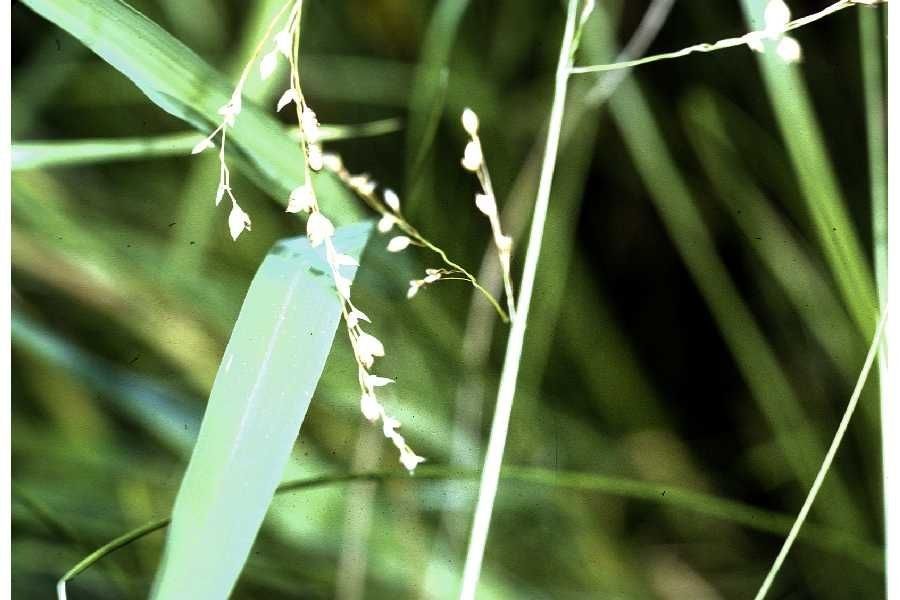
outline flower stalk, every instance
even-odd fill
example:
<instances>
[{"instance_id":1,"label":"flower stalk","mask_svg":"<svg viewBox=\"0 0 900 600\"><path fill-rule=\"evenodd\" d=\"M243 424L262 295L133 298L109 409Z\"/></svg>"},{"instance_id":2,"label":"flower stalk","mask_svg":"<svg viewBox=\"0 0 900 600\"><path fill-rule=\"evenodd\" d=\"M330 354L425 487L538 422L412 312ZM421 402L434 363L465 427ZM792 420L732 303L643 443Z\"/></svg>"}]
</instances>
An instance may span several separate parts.
<instances>
[{"instance_id":1,"label":"flower stalk","mask_svg":"<svg viewBox=\"0 0 900 600\"><path fill-rule=\"evenodd\" d=\"M540 179L530 231L516 313L512 323L502 370L495 409L479 488L479 492L466 556L459 600L475 600L500 473L521 360L528 315L531 303L547 214L552 183L556 165L572 58L575 50L576 21L578 0L569 0L566 21L555 78L555 85Z\"/></svg>"}]
</instances>

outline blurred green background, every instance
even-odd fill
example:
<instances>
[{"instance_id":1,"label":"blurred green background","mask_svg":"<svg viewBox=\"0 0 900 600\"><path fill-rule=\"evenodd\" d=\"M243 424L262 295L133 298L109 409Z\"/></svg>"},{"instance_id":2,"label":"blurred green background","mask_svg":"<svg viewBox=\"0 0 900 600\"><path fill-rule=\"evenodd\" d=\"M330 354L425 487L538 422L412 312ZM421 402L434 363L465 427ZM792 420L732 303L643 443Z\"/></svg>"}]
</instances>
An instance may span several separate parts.
<instances>
[{"instance_id":1,"label":"blurred green background","mask_svg":"<svg viewBox=\"0 0 900 600\"><path fill-rule=\"evenodd\" d=\"M516 467L500 485L479 598L746 598L755 592L800 505L846 403L875 327L884 199L881 8L847 9L796 32L805 60L793 70L743 48L648 65L621 79L620 74L574 75L506 459ZM18 166L12 180L13 226L13 594L19 598L48 598L59 576L99 544L170 511L220 358L255 269L275 240L303 233L303 222L283 212L284 198L236 171L234 187L254 226L234 244L228 234L225 210L213 206L218 166L213 156L159 155L140 143L128 156L82 164ZM398 380L384 400L430 468L410 479L358 410L352 355L340 330L285 478L375 470L387 474L376 481L326 485L276 496L234 598L450 598L456 593L476 487L471 477L450 477L444 467L479 468L507 329L462 282L443 282L406 301L407 282L435 263L425 252L386 253L383 237L369 246L353 294L387 348L381 374ZM472 203L477 183L458 164L466 140L457 118L466 105L479 112L484 148L506 227L521 242L535 191L563 19L561 3L543 0L448 1L308 0L301 53L304 92L323 123L349 125L391 119L381 131L326 143L350 167L398 191L409 221L471 271L491 262L489 227ZM126 78L60 29L13 2L13 142L154 137L190 129L152 103ZM878 385L872 381L805 531L777 580L772 598L883 597ZM643 23L652 54L747 31L741 2L609 2L603 2L584 33L578 64L612 61L651 9L659 35ZM131 3L234 81L279 1L143 0ZM156 532L101 561L70 584L69 598L146 597L164 539ZM282 93L281 82L250 79L247 95L268 107ZM791 2L796 16L820 10L827 2Z\"/></svg>"}]
</instances>

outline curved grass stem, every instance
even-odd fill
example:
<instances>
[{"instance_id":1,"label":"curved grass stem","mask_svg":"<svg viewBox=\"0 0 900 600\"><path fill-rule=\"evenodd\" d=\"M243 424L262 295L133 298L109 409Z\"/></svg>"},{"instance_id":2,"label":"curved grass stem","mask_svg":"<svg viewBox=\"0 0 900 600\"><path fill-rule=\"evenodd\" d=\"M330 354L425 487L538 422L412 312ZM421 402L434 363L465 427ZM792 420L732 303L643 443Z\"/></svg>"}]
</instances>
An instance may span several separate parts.
<instances>
[{"instance_id":1,"label":"curved grass stem","mask_svg":"<svg viewBox=\"0 0 900 600\"><path fill-rule=\"evenodd\" d=\"M763 600L770 588L785 559L805 522L811 508L830 468L855 410L860 396L875 358L879 350L881 338L886 321L887 313L887 308L885 308L849 402L828 450L805 500L780 551L756 595L754 600Z\"/></svg>"},{"instance_id":2,"label":"curved grass stem","mask_svg":"<svg viewBox=\"0 0 900 600\"><path fill-rule=\"evenodd\" d=\"M608 476L594 473L570 472L531 467L506 466L501 474L504 480L526 484L609 494L614 496L672 507L743 526L753 530L782 535L789 529L791 520L789 515L768 511L734 501L676 488L667 485ZM415 479L395 470L362 472L323 476L286 482L277 488L276 495L334 485L365 481L379 482L396 480L411 483L440 480L473 480L479 478L479 472L441 466L423 466L418 468ZM856 538L831 529L808 524L800 538L814 546L846 556L874 570L883 566L883 556L880 549ZM66 584L108 555L152 533L168 526L171 517L164 517L149 522L123 534L96 549L65 573L57 583L58 598L66 599Z\"/></svg>"}]
</instances>

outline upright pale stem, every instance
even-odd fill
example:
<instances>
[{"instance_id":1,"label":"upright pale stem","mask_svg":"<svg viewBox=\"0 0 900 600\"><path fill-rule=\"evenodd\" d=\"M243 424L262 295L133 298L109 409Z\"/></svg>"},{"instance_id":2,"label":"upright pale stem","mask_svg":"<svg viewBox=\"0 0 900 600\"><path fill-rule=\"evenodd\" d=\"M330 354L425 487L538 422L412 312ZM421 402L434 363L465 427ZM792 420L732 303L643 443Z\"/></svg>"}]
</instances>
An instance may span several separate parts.
<instances>
[{"instance_id":1,"label":"upright pale stem","mask_svg":"<svg viewBox=\"0 0 900 600\"><path fill-rule=\"evenodd\" d=\"M497 400L486 455L464 569L460 600L474 600L477 588L498 484L520 364L527 321L534 285L558 151L569 73L573 50L573 42L578 0L569 0L565 28L556 73L554 95L548 128L547 140L525 260L519 297L509 337L497 396Z\"/></svg>"},{"instance_id":2,"label":"upright pale stem","mask_svg":"<svg viewBox=\"0 0 900 600\"><path fill-rule=\"evenodd\" d=\"M780 551L756 595L754 600L763 600L773 584L774 580L798 535L804 523L833 462L835 456L845 434L857 405L871 368L880 346L883 333L887 319L886 307L878 327L849 402L830 446L798 515ZM886 570L890 574L890 567Z\"/></svg>"},{"instance_id":3,"label":"upright pale stem","mask_svg":"<svg viewBox=\"0 0 900 600\"><path fill-rule=\"evenodd\" d=\"M883 483L884 487L887 593L887 600L900 600L900 506L900 405L900 385L900 320L895 316L888 319L883 351L888 358L883 363L888 367L880 372L882 380L882 398ZM888 304L900 304L900 218L900 210L897 206L897 199L900 192L900 177L888 177L887 288ZM900 167L900 127L888 128L888 174L892 170L898 174ZM897 105L900 98L900 78L892 69L888 69L888 113L900 114ZM888 30L900 31L900 11L888 11Z\"/></svg>"}]
</instances>

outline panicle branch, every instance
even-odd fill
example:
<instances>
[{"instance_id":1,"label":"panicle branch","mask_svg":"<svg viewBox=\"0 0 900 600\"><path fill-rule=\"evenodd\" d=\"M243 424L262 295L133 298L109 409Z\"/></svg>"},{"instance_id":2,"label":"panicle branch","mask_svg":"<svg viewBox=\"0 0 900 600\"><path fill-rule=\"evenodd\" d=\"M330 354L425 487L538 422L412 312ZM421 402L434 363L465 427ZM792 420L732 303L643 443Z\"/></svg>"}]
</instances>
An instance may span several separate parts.
<instances>
[{"instance_id":1,"label":"panicle branch","mask_svg":"<svg viewBox=\"0 0 900 600\"><path fill-rule=\"evenodd\" d=\"M758 52L766 52L768 42L779 57L786 63L797 63L802 57L802 50L795 38L785 35L789 32L809 24L841 10L858 5L873 6L879 4L886 4L888 0L840 0L813 14L792 20L790 11L783 0L771 0L767 3L764 13L764 29L749 32L739 37L726 38L712 43L700 43L675 51L649 56L631 61L575 67L570 69L570 73L575 74L599 72L630 68L650 63L682 57L694 53L706 53L745 45Z\"/></svg>"},{"instance_id":2,"label":"panicle branch","mask_svg":"<svg viewBox=\"0 0 900 600\"><path fill-rule=\"evenodd\" d=\"M307 213L306 234L312 247L323 246L356 362L360 395L360 407L364 416L372 422L381 421L383 434L398 448L400 462L411 472L425 459L414 452L399 432L400 422L389 415L377 397L376 389L394 382L371 372L375 360L385 355L384 345L375 337L363 330L362 323L371 323L369 317L355 306L351 298L351 279L342 272L342 268L355 268L359 265L354 258L339 251L334 242L335 226L322 211L312 182L313 174L325 168L326 158L321 145L322 138L318 119L305 100L300 83L299 47L303 0L291 0L276 15L243 71L230 100L219 112L223 117L223 123L193 149L194 154L215 146L214 139L219 136L220 181L216 199L217 205L226 194L232 202L232 211L229 222L233 239L250 226L249 216L239 207L230 187L230 173L225 160L226 130L233 127L240 112L242 91L250 70L267 43L272 45L259 62L260 76L265 79L271 76L277 68L280 56L286 58L289 65L289 87L277 101L276 108L279 112L292 103L295 107L300 144L304 157L304 183L290 192L286 213ZM272 30L283 20L284 26L272 37ZM387 197L388 204L399 206L399 202ZM337 157L329 157L332 168ZM289 7L288 18L282 18Z\"/></svg>"},{"instance_id":3,"label":"panicle branch","mask_svg":"<svg viewBox=\"0 0 900 600\"><path fill-rule=\"evenodd\" d=\"M466 108L463 112L461 118L462 125L470 139L465 148L461 164L467 170L475 174L482 188L482 192L476 195L475 204L479 211L489 219L495 246L497 250L503 278L508 311L511 319L515 319L515 304L511 274L511 258L513 243L512 238L502 232L496 199L490 176L484 156L479 135L479 120L476 113L471 108Z\"/></svg>"},{"instance_id":4,"label":"panicle branch","mask_svg":"<svg viewBox=\"0 0 900 600\"><path fill-rule=\"evenodd\" d=\"M380 195L376 193L378 185L368 174L352 174L344 165L339 156L332 154L326 154L324 159L325 167L334 173L374 211L380 215L377 227L381 233L388 234L396 228L401 234L391 237L387 245L388 252L400 252L411 246L423 247L437 254L444 264L444 268L427 268L423 278L411 280L407 298L413 298L421 288L440 280L466 280L481 293L491 304L504 322L508 322L509 317L494 296L478 282L475 276L463 267L449 258L445 251L429 240L406 219L402 211L400 199L393 190L385 188Z\"/></svg>"}]
</instances>

